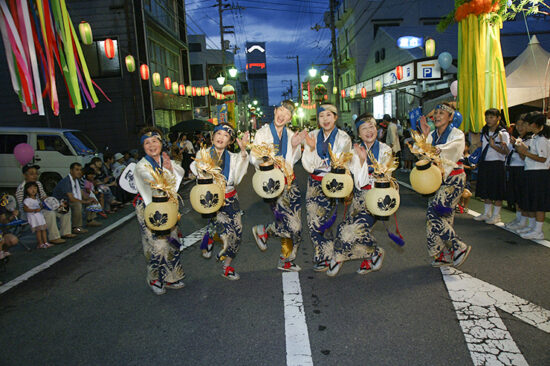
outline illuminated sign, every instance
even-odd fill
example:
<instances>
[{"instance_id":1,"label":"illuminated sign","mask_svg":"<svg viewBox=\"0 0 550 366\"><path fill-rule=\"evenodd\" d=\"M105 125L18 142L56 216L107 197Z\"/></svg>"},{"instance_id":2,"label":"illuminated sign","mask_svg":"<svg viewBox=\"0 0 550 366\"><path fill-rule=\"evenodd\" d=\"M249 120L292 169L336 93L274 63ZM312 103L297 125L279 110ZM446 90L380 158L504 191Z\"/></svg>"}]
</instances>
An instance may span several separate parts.
<instances>
[{"instance_id":1,"label":"illuminated sign","mask_svg":"<svg viewBox=\"0 0 550 366\"><path fill-rule=\"evenodd\" d=\"M247 49L247 52L250 53L254 51L255 50L257 50L263 53L264 51L265 53L265 49L258 45L254 45Z\"/></svg>"},{"instance_id":2,"label":"illuminated sign","mask_svg":"<svg viewBox=\"0 0 550 366\"><path fill-rule=\"evenodd\" d=\"M410 49L422 46L423 44L423 38L419 37L411 36L404 36L397 39L397 46L401 49Z\"/></svg>"},{"instance_id":3,"label":"illuminated sign","mask_svg":"<svg viewBox=\"0 0 550 366\"><path fill-rule=\"evenodd\" d=\"M266 68L265 67L265 63L249 63L246 65L246 69L248 69L254 67L258 67L262 69Z\"/></svg>"},{"instance_id":4,"label":"illuminated sign","mask_svg":"<svg viewBox=\"0 0 550 366\"><path fill-rule=\"evenodd\" d=\"M421 62L417 62L417 79L441 79L441 68L437 59L433 59L435 60L430 60Z\"/></svg>"}]
</instances>

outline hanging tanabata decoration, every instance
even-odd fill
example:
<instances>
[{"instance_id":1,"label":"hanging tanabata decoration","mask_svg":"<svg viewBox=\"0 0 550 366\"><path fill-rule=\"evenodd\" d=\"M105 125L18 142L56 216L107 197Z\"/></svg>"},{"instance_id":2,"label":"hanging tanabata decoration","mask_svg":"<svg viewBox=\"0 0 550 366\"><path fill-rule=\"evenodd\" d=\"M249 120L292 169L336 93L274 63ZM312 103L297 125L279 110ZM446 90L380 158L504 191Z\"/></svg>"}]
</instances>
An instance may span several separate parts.
<instances>
[{"instance_id":1,"label":"hanging tanabata decoration","mask_svg":"<svg viewBox=\"0 0 550 366\"><path fill-rule=\"evenodd\" d=\"M67 10L64 0L53 0L17 1L9 2L15 6L9 6L5 0L0 0L0 28L13 89L18 96L25 113L45 115L43 96L50 98L50 106L55 116L59 114L58 84L55 73L56 63L61 71L62 82L67 86L70 105L78 115L84 107L94 108L98 100L93 85L102 91L91 79L78 37ZM79 31L84 43L93 42L90 26L84 24Z\"/></svg>"}]
</instances>

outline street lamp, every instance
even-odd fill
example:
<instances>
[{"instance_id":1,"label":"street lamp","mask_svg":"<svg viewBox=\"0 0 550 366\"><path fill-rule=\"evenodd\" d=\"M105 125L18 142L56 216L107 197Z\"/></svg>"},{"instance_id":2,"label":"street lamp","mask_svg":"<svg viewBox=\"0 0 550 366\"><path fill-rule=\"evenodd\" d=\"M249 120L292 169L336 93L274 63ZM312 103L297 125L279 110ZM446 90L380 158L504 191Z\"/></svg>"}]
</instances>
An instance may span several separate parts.
<instances>
[{"instance_id":1,"label":"street lamp","mask_svg":"<svg viewBox=\"0 0 550 366\"><path fill-rule=\"evenodd\" d=\"M232 67L228 70L228 72L231 78L235 78L237 75L238 71L234 66Z\"/></svg>"},{"instance_id":2,"label":"street lamp","mask_svg":"<svg viewBox=\"0 0 550 366\"><path fill-rule=\"evenodd\" d=\"M312 65L311 67L308 71L308 72L310 76L310 77L314 78L317 74L317 69L315 69Z\"/></svg>"},{"instance_id":3,"label":"street lamp","mask_svg":"<svg viewBox=\"0 0 550 366\"><path fill-rule=\"evenodd\" d=\"M219 85L223 85L225 81L225 77L222 75L221 75L216 78L216 79Z\"/></svg>"},{"instance_id":4,"label":"street lamp","mask_svg":"<svg viewBox=\"0 0 550 366\"><path fill-rule=\"evenodd\" d=\"M323 73L323 76L322 74L321 79L323 83L327 83L329 79L329 75L327 73Z\"/></svg>"},{"instance_id":5,"label":"street lamp","mask_svg":"<svg viewBox=\"0 0 550 366\"><path fill-rule=\"evenodd\" d=\"M257 99L256 101L255 99L253 102L253 105L257 105L258 103Z\"/></svg>"}]
</instances>

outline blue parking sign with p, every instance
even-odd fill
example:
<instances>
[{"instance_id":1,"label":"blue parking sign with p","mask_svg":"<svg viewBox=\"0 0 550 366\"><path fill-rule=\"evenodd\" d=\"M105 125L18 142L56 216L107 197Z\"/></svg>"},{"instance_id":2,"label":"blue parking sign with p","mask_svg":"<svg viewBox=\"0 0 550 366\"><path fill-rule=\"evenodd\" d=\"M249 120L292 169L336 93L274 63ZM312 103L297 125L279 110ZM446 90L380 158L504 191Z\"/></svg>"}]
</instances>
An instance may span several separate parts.
<instances>
[{"instance_id":1,"label":"blue parking sign with p","mask_svg":"<svg viewBox=\"0 0 550 366\"><path fill-rule=\"evenodd\" d=\"M426 78L431 78L432 76L432 68L423 68L423 77Z\"/></svg>"}]
</instances>

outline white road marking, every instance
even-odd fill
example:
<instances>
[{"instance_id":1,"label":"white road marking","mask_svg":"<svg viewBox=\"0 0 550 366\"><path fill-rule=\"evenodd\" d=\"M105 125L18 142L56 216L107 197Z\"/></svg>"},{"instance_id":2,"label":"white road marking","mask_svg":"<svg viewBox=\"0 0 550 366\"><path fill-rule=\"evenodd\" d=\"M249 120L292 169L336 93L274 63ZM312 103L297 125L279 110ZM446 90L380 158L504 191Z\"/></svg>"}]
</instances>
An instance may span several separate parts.
<instances>
[{"instance_id":1,"label":"white road marking","mask_svg":"<svg viewBox=\"0 0 550 366\"><path fill-rule=\"evenodd\" d=\"M304 308L298 272L285 272L282 274L284 305L285 328L286 342L286 354L287 366L302 366L313 365L308 332L305 316Z\"/></svg>"},{"instance_id":2,"label":"white road marking","mask_svg":"<svg viewBox=\"0 0 550 366\"><path fill-rule=\"evenodd\" d=\"M206 232L207 228L207 226L204 227L190 234L183 238L183 249L185 249L193 245L197 242L202 239Z\"/></svg>"},{"instance_id":3,"label":"white road marking","mask_svg":"<svg viewBox=\"0 0 550 366\"><path fill-rule=\"evenodd\" d=\"M544 240L530 240L536 243L544 246L550 248L550 241L546 240L542 239ZM474 217L476 217L480 215L480 213L470 209L466 209L466 213ZM515 232L506 228L503 223L499 223L494 225L496 226L517 235ZM414 190L411 185L408 184L404 182L397 180L400 186L402 186L401 185L414 191ZM528 240L530 239L525 239Z\"/></svg>"},{"instance_id":4,"label":"white road marking","mask_svg":"<svg viewBox=\"0 0 550 366\"><path fill-rule=\"evenodd\" d=\"M14 279L1 286L0 287L0 294L1 294L20 284L66 257L76 252L85 246L93 242L98 238L124 223L135 216L135 211L130 214L123 217L117 221L83 240L83 241L73 246L47 261L35 267Z\"/></svg>"},{"instance_id":5,"label":"white road marking","mask_svg":"<svg viewBox=\"0 0 550 366\"><path fill-rule=\"evenodd\" d=\"M550 334L550 311L512 294L495 286L480 280L453 268L442 266L441 271L449 294L452 301L469 350L473 361L474 365L527 365L527 362L506 327L496 310L498 308L531 325L545 332Z\"/></svg>"}]
</instances>

